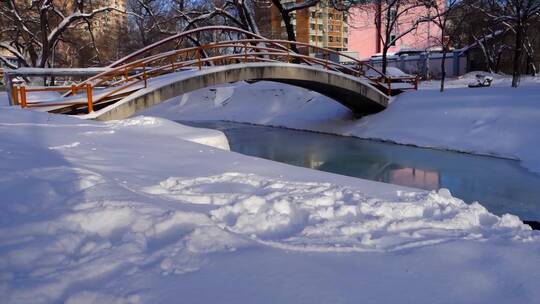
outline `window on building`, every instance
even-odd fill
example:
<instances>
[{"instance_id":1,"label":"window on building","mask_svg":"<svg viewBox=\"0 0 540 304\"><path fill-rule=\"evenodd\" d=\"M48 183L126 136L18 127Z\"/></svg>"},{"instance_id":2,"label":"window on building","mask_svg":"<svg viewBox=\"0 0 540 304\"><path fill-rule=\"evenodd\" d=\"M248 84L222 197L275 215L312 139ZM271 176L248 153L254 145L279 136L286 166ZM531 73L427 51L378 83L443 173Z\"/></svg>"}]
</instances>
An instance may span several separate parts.
<instances>
[{"instance_id":1,"label":"window on building","mask_svg":"<svg viewBox=\"0 0 540 304\"><path fill-rule=\"evenodd\" d=\"M323 36L318 36L318 40L319 42L323 42Z\"/></svg>"},{"instance_id":2,"label":"window on building","mask_svg":"<svg viewBox=\"0 0 540 304\"><path fill-rule=\"evenodd\" d=\"M311 23L310 26L310 28L311 30L315 30L315 24Z\"/></svg>"},{"instance_id":3,"label":"window on building","mask_svg":"<svg viewBox=\"0 0 540 304\"><path fill-rule=\"evenodd\" d=\"M316 36L312 35L311 34L310 39L311 42L315 42L316 38Z\"/></svg>"},{"instance_id":4,"label":"window on building","mask_svg":"<svg viewBox=\"0 0 540 304\"><path fill-rule=\"evenodd\" d=\"M343 38L343 43L346 44L348 43L348 38Z\"/></svg>"},{"instance_id":5,"label":"window on building","mask_svg":"<svg viewBox=\"0 0 540 304\"><path fill-rule=\"evenodd\" d=\"M396 36L395 34L391 34L390 37L390 44L388 45L392 46L395 46L396 44Z\"/></svg>"},{"instance_id":6,"label":"window on building","mask_svg":"<svg viewBox=\"0 0 540 304\"><path fill-rule=\"evenodd\" d=\"M315 18L316 17L316 13L315 12L311 12L311 18Z\"/></svg>"},{"instance_id":7,"label":"window on building","mask_svg":"<svg viewBox=\"0 0 540 304\"><path fill-rule=\"evenodd\" d=\"M333 42L334 41L334 37L333 36L329 36L329 42Z\"/></svg>"},{"instance_id":8,"label":"window on building","mask_svg":"<svg viewBox=\"0 0 540 304\"><path fill-rule=\"evenodd\" d=\"M333 31L334 29L333 25L329 25L329 31Z\"/></svg>"},{"instance_id":9,"label":"window on building","mask_svg":"<svg viewBox=\"0 0 540 304\"><path fill-rule=\"evenodd\" d=\"M323 30L323 26L324 25L320 24L319 23L318 28L321 32Z\"/></svg>"}]
</instances>

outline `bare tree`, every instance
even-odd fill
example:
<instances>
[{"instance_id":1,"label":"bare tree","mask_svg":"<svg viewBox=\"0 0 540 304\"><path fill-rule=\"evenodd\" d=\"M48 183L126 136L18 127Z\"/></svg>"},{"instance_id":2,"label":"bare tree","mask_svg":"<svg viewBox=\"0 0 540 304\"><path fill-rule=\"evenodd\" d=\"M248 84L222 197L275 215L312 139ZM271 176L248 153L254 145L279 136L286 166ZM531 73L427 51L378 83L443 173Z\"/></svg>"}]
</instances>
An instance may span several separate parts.
<instances>
[{"instance_id":1,"label":"bare tree","mask_svg":"<svg viewBox=\"0 0 540 304\"><path fill-rule=\"evenodd\" d=\"M113 7L103 7L93 8L88 1L79 0L72 4L50 0L34 0L29 3L27 1L5 0L0 3L0 17L5 23L1 34L0 49L14 57L24 66L45 67L49 62L57 44L62 41L65 34L69 29L79 27L90 20L103 14L118 10ZM0 60L8 67L15 68L4 56L0 56Z\"/></svg>"},{"instance_id":2,"label":"bare tree","mask_svg":"<svg viewBox=\"0 0 540 304\"><path fill-rule=\"evenodd\" d=\"M496 22L503 25L511 31L514 35L513 55L512 66L512 87L518 87L520 82L523 52L526 49L527 33L535 20L539 18L540 10L540 0L479 0L472 6L481 11L487 16L491 18Z\"/></svg>"},{"instance_id":3,"label":"bare tree","mask_svg":"<svg viewBox=\"0 0 540 304\"><path fill-rule=\"evenodd\" d=\"M460 0L447 0L446 2L434 1L430 3L426 3L426 8L434 10L434 17L432 21L440 30L440 35L436 38L437 42L441 48L442 53L441 68L440 93L444 91L444 87L446 76L446 65L445 67L447 53L450 48L454 34L453 29L457 28L454 23L454 27L450 27L449 21L460 22L464 19L458 20L452 16L460 2Z\"/></svg>"},{"instance_id":4,"label":"bare tree","mask_svg":"<svg viewBox=\"0 0 540 304\"><path fill-rule=\"evenodd\" d=\"M146 46L162 38L175 30L177 21L175 17L172 13L174 8L172 6L176 5L175 0L128 0L128 4L130 17L131 28L133 39L130 40L135 41L133 48L138 48L142 46Z\"/></svg>"}]
</instances>

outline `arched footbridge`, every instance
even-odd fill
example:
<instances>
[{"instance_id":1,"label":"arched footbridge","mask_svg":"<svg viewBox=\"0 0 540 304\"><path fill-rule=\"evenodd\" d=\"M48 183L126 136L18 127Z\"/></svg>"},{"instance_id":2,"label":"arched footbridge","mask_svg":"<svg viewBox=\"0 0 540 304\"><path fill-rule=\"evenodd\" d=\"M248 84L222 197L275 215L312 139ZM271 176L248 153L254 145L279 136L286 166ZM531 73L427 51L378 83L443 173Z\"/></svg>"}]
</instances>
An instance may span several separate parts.
<instances>
[{"instance_id":1,"label":"arched footbridge","mask_svg":"<svg viewBox=\"0 0 540 304\"><path fill-rule=\"evenodd\" d=\"M329 49L322 48L299 42L292 42L284 40L271 40L237 28L211 26L184 32L164 39L119 60L109 66L107 70L70 87L22 88L13 90L22 106L41 108L51 112L71 114L79 114L88 113L88 117L103 120L120 119L128 117L137 112L175 97L199 89L225 83L265 80L288 84L308 89L329 97L361 115L379 112L386 108L390 95L397 93L407 87L416 88L418 79L414 77L404 77L394 78L388 77L369 65L350 57ZM65 92L63 97L55 100L27 102L25 95L29 92L37 92L41 90ZM333 60L337 56L346 56L350 64L341 64ZM203 44L204 39L210 39L215 42ZM395 82L401 83L400 89L396 88Z\"/></svg>"}]
</instances>

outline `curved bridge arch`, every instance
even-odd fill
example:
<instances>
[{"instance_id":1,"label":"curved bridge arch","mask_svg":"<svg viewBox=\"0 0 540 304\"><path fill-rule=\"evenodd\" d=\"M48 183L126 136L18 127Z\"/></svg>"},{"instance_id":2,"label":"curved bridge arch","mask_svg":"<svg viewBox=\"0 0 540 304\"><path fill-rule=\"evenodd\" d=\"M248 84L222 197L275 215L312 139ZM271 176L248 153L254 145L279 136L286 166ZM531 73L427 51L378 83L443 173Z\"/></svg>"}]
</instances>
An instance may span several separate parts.
<instances>
[{"instance_id":1,"label":"curved bridge arch","mask_svg":"<svg viewBox=\"0 0 540 304\"><path fill-rule=\"evenodd\" d=\"M112 105L106 107L92 114L95 119L102 120L123 119L145 109L180 95L204 88L220 84L236 82L246 80L266 80L289 84L315 91L331 98L347 107L357 114L367 114L374 113L384 110L388 103L388 97L374 87L366 80L354 77L340 73L311 66L285 63L269 63L248 63L206 68L202 70L170 74L160 79L156 78L149 88L137 92Z\"/></svg>"}]
</instances>

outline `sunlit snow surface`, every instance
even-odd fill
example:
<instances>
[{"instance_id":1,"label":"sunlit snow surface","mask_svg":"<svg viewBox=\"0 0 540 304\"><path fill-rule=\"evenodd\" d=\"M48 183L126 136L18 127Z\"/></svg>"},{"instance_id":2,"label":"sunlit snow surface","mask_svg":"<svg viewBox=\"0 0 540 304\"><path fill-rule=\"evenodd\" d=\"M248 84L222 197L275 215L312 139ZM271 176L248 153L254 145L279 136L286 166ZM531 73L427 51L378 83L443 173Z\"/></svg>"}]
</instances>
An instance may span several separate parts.
<instances>
[{"instance_id":1,"label":"sunlit snow surface","mask_svg":"<svg viewBox=\"0 0 540 304\"><path fill-rule=\"evenodd\" d=\"M0 112L0 293L3 303L347 303L371 302L460 303L511 302L534 303L540 296L540 235L511 215L496 217L477 204L467 205L444 190L429 192L355 179L271 162L226 151L227 143L221 132L191 128L158 118L138 117L123 121L103 123L35 112L2 108Z\"/></svg>"}]
</instances>

